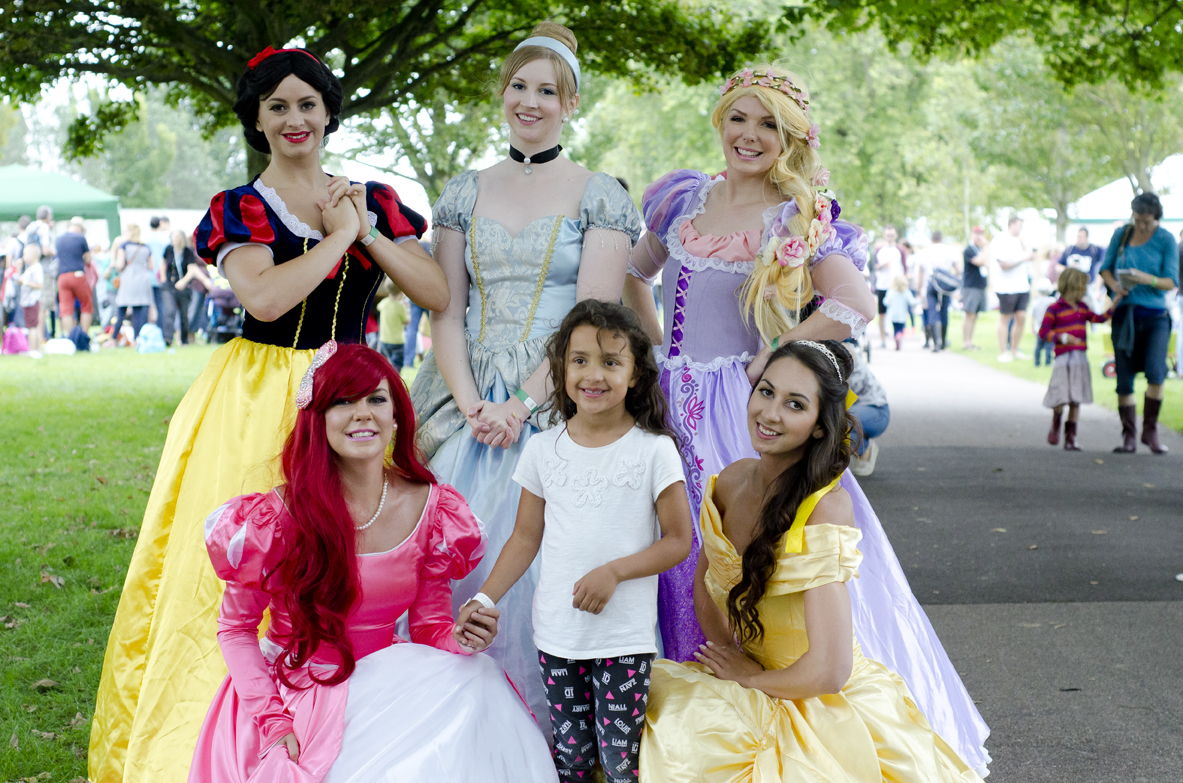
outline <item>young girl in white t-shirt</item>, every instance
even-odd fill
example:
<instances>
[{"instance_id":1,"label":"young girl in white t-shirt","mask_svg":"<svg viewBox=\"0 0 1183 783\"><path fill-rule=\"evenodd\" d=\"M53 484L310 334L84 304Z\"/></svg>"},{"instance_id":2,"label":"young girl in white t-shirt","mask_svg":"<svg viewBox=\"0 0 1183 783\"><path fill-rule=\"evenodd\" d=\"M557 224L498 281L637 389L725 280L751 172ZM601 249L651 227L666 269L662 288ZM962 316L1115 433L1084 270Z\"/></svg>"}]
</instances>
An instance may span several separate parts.
<instances>
[{"instance_id":1,"label":"young girl in white t-shirt","mask_svg":"<svg viewBox=\"0 0 1183 783\"><path fill-rule=\"evenodd\" d=\"M553 428L533 436L521 454L513 479L523 486L515 528L479 594L460 609L456 630L458 641L470 614L483 605L490 610L525 572L541 548L540 576L533 602L533 629L554 737L556 765L562 780L588 779L597 757L609 782L635 781L656 639L658 574L684 561L690 553L692 529L681 458L666 419L666 406L651 345L634 314L621 305L588 299L574 306L548 345L553 391L549 403Z\"/></svg>"}]
</instances>

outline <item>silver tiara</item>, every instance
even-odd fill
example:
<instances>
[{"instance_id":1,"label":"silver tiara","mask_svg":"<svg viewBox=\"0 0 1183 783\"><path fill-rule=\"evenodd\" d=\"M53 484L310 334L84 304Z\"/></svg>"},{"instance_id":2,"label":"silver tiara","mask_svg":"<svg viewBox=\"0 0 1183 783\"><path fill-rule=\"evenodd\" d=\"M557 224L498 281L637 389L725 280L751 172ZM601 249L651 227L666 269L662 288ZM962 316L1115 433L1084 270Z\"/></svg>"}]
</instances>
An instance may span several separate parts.
<instances>
[{"instance_id":1,"label":"silver tiara","mask_svg":"<svg viewBox=\"0 0 1183 783\"><path fill-rule=\"evenodd\" d=\"M829 359L837 373L840 383L845 383L840 367L834 354L826 347L818 342L807 340L798 340L796 344L809 346L821 352Z\"/></svg>"}]
</instances>

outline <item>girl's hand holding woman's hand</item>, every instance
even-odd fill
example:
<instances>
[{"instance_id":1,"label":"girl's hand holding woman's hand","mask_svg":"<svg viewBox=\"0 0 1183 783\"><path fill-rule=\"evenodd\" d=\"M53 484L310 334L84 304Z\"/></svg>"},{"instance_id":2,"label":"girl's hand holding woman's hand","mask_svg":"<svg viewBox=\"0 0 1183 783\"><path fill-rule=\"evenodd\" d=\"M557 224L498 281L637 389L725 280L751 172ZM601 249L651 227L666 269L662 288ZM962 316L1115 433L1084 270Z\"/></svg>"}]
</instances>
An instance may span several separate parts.
<instances>
[{"instance_id":1,"label":"girl's hand holding woman's hand","mask_svg":"<svg viewBox=\"0 0 1183 783\"><path fill-rule=\"evenodd\" d=\"M760 664L749 657L737 646L719 646L709 641L704 645L700 645L699 650L694 653L696 659L710 669L717 678L735 682L746 687L747 679L765 670Z\"/></svg>"},{"instance_id":2,"label":"girl's hand holding woman's hand","mask_svg":"<svg viewBox=\"0 0 1183 783\"><path fill-rule=\"evenodd\" d=\"M480 652L490 647L498 632L499 610L486 608L473 599L461 607L453 632L454 639L462 647L473 652Z\"/></svg>"}]
</instances>

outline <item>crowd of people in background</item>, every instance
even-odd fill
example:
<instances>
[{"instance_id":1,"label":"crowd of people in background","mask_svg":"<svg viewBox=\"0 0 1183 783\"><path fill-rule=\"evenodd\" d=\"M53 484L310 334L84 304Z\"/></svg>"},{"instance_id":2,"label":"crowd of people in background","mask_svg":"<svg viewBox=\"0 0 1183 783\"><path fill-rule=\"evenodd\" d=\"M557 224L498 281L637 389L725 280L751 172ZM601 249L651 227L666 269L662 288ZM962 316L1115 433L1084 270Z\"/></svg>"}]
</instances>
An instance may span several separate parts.
<instances>
[{"instance_id":1,"label":"crowd of people in background","mask_svg":"<svg viewBox=\"0 0 1183 783\"><path fill-rule=\"evenodd\" d=\"M5 353L23 353L37 359L54 344L60 353L97 347L138 346L144 351L212 339L209 316L239 307L226 281L216 269L198 261L191 236L172 228L168 216L151 217L146 233L138 223L124 223L123 232L107 245L87 239L85 219L74 216L63 230L57 232L52 209L44 205L36 211L36 220L23 215L1 249L0 262Z\"/></svg>"},{"instance_id":2,"label":"crowd of people in background","mask_svg":"<svg viewBox=\"0 0 1183 783\"><path fill-rule=\"evenodd\" d=\"M918 310L927 348L937 353L947 347L948 312L952 303L963 311L962 350L982 350L974 341L979 315L991 308L988 289L996 299L999 315L997 327L998 362L1031 361L1054 368L1046 403L1054 412L1049 444L1059 444L1063 407L1070 409L1064 431L1064 448L1077 451L1076 432L1080 404L1092 402L1091 376L1086 356L1088 330L1112 317L1113 360L1124 442L1115 451L1128 453L1136 450L1136 403L1133 393L1134 376L1143 373L1148 386L1143 402L1142 443L1157 455L1167 452L1157 436L1157 421L1167 375L1183 375L1183 299L1177 291L1183 270L1183 230L1177 239L1161 225L1163 205L1154 193L1142 193L1131 201L1131 221L1116 225L1106 248L1093 243L1088 227L1078 228L1074 244L1034 247L1022 238L1023 219L1011 215L1005 229L990 237L982 226L973 226L967 244L960 252L933 231L930 244L917 248L900 239L895 226L886 226L876 244L866 274L879 299L879 346L886 349L889 324L898 351L909 328L915 329ZM1034 358L1019 348L1028 323L1035 338ZM1176 335L1173 361L1170 348L1172 327Z\"/></svg>"}]
</instances>

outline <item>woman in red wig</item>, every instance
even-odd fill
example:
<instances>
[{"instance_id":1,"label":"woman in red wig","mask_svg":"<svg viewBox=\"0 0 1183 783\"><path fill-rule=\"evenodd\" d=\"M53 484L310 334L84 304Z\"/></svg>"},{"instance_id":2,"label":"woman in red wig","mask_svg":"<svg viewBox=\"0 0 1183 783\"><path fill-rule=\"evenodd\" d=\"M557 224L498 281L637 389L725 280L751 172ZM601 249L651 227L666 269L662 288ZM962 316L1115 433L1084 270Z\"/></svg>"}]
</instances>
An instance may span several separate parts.
<instances>
[{"instance_id":1,"label":"woman in red wig","mask_svg":"<svg viewBox=\"0 0 1183 783\"><path fill-rule=\"evenodd\" d=\"M462 627L452 624L450 580L465 577L485 554L485 534L463 498L450 486L437 483L416 452L414 411L397 373L380 354L362 345L329 343L318 351L296 397L300 413L282 451L283 484L265 493L238 496L213 512L205 523L205 539L215 571L226 583L216 635L229 671L209 710L189 772L189 781L207 783L423 780L480 781L554 780L556 776L545 739L498 664L476 652L487 648L497 633L497 609L482 609ZM398 637L395 622L408 612L410 642ZM261 641L257 632L267 609L271 622Z\"/></svg>"}]
</instances>

